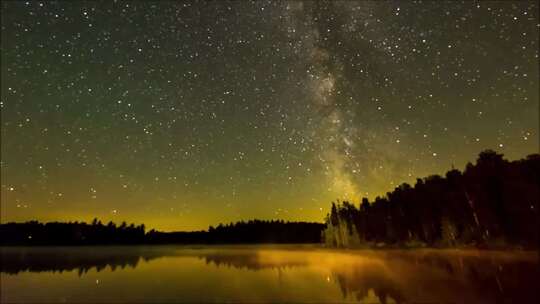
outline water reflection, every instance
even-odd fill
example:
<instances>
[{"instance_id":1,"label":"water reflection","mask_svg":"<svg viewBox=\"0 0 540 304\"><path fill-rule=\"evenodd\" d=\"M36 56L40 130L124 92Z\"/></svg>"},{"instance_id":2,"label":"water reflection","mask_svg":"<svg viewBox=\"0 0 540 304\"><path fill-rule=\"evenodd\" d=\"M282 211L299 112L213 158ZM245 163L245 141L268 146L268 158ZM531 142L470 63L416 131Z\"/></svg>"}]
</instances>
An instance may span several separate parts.
<instances>
[{"instance_id":1,"label":"water reflection","mask_svg":"<svg viewBox=\"0 0 540 304\"><path fill-rule=\"evenodd\" d=\"M141 260L147 261L165 255L156 251L142 250L136 247L132 247L128 250L124 247L109 247L105 248L79 247L70 247L60 248L56 247L18 248L11 248L9 247L0 249L0 272L11 274L16 274L27 271L32 272L60 272L76 270L80 276L94 268L98 273L108 267L112 272L118 268L123 269L127 267L135 268Z\"/></svg>"},{"instance_id":2,"label":"water reflection","mask_svg":"<svg viewBox=\"0 0 540 304\"><path fill-rule=\"evenodd\" d=\"M202 254L198 254L198 257L204 260L206 264L214 265L217 267L231 267L239 269L257 270L268 269L274 269L283 270L288 268L308 266L308 261L303 259L295 259L295 254L287 254L282 258L268 259L266 254L262 251L229 250L222 252L211 252ZM279 257L280 251L271 251L271 253Z\"/></svg>"},{"instance_id":3,"label":"water reflection","mask_svg":"<svg viewBox=\"0 0 540 304\"><path fill-rule=\"evenodd\" d=\"M307 254L300 252L254 252L244 255L206 255L205 259L217 265L225 265L230 267L254 269L277 268L307 265L317 265L330 269L332 280L338 283L344 298L351 297L359 301L367 300L372 293L380 303L395 302L431 302L448 301L458 303L464 300L480 303L515 301L526 303L536 303L540 298L534 284L540 277L536 253L520 253L444 250L393 250L387 251L318 252Z\"/></svg>"},{"instance_id":4,"label":"water reflection","mask_svg":"<svg viewBox=\"0 0 540 304\"><path fill-rule=\"evenodd\" d=\"M45 248L1 248L0 270L4 278L30 272L53 272L76 271L81 277L95 269L96 273L111 272L120 269L134 269L132 276L137 276L138 268L146 264L147 272L155 276L170 270L174 284L188 284L185 280L204 281L218 272L221 280L234 280L236 290L227 292L212 286L206 292L214 295L213 302L227 302L250 301L254 299L273 302L287 300L298 302L315 301L332 301L396 303L413 302L473 302L478 303L513 302L531 303L540 300L535 284L539 277L537 253L515 252L492 252L449 250L334 251L319 248L249 247L204 247L196 248L167 246L140 247ZM245 295L254 283L263 290L275 279L271 272L277 270L279 282L276 289L261 298L250 298ZM190 301L207 301L202 295L184 293L178 298L170 294L167 302ZM265 274L259 283L243 271L247 271ZM298 288L311 289L301 294L287 292ZM291 280L282 280L283 274L294 274ZM153 292L150 285L144 293ZM202 266L196 263L202 261Z\"/></svg>"}]
</instances>

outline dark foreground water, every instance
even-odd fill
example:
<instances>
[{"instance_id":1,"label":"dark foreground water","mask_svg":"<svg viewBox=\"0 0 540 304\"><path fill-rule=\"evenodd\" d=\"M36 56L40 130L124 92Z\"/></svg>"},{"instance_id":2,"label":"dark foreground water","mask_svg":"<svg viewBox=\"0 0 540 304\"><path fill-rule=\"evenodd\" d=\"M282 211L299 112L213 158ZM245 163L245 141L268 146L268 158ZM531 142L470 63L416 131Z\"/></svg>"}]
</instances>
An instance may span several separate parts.
<instances>
[{"instance_id":1,"label":"dark foreground water","mask_svg":"<svg viewBox=\"0 0 540 304\"><path fill-rule=\"evenodd\" d=\"M172 246L129 246L125 247L95 247L1 248L1 282L0 299L2 303L23 302L39 303L78 302L107 303L124 302L155 302L159 303L200 302L234 302L259 303L263 302L326 303L360 302L367 303L539 303L539 283L538 256L536 252L502 252L454 250L333 250L307 246L205 246L194 247Z\"/></svg>"}]
</instances>

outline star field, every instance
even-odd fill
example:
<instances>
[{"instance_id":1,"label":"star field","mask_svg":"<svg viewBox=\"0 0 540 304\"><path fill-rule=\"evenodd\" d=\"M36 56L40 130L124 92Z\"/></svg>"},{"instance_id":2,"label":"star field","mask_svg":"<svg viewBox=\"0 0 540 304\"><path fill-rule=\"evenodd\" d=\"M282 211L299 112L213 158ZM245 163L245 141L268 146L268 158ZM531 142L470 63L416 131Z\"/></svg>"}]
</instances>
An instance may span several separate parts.
<instances>
[{"instance_id":1,"label":"star field","mask_svg":"<svg viewBox=\"0 0 540 304\"><path fill-rule=\"evenodd\" d=\"M160 230L199 229L219 223L251 218L322 221L332 200L381 196L403 182L414 182L416 178L447 171L453 166L461 169L483 149L493 148L512 160L539 151L538 2L370 2L338 1L334 2L268 1L167 2L119 1L103 2L7 1L1 3L1 221L40 220L90 220L95 217L105 220L139 222Z\"/></svg>"}]
</instances>

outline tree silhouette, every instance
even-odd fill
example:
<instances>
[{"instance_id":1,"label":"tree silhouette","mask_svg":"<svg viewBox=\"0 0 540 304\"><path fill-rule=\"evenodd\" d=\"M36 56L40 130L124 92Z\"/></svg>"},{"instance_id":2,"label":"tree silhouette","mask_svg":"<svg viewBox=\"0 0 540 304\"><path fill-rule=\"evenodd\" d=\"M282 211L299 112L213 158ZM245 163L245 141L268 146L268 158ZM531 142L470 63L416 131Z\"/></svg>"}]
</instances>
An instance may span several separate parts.
<instances>
[{"instance_id":1,"label":"tree silhouette","mask_svg":"<svg viewBox=\"0 0 540 304\"><path fill-rule=\"evenodd\" d=\"M516 245L530 247L538 247L538 232L540 196L540 155L536 154L530 155L525 159L510 162L504 159L503 155L491 150L485 150L480 153L475 165L469 163L463 173L455 169L448 171L445 176L433 175L423 179L418 179L414 187L406 183L399 186L384 197L378 197L371 203L364 197L358 209L349 202L333 203L331 212L327 218L327 227L324 233L326 243L333 246L345 247L355 242L336 232L344 227L355 229L348 236L355 235L361 245L375 245L379 243L401 245L453 246L462 244L491 245Z\"/></svg>"},{"instance_id":2,"label":"tree silhouette","mask_svg":"<svg viewBox=\"0 0 540 304\"><path fill-rule=\"evenodd\" d=\"M285 222L281 220L264 221L258 220L242 221L225 225L219 224L216 229L210 226L208 231L178 232L160 232L153 230L146 233L144 224L139 225L123 223L118 227L111 221L105 226L98 219L94 219L90 224L79 222L62 223L54 222L45 224L34 221L23 223L9 223L0 225L0 245L85 245L108 244L187 244L191 243L206 244L241 243L321 243L321 233L326 226L321 223L295 222Z\"/></svg>"},{"instance_id":3,"label":"tree silhouette","mask_svg":"<svg viewBox=\"0 0 540 304\"><path fill-rule=\"evenodd\" d=\"M128 226L124 223L121 227L117 227L114 223L110 222L105 226L96 218L89 224L82 222L74 222L62 223L58 222L40 223L36 221L32 221L24 223L9 223L0 225L0 233L2 237L0 240L0 245L84 245L107 244L131 244L144 243L146 240L144 225L136 226L132 224Z\"/></svg>"}]
</instances>

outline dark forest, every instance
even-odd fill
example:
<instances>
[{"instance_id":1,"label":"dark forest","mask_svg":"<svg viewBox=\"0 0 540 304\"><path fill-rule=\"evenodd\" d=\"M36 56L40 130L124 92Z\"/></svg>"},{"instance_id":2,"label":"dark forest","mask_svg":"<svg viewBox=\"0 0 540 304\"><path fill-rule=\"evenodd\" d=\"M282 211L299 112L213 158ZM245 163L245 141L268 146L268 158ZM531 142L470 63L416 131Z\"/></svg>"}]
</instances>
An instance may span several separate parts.
<instances>
[{"instance_id":1,"label":"dark forest","mask_svg":"<svg viewBox=\"0 0 540 304\"><path fill-rule=\"evenodd\" d=\"M153 230L145 232L145 225L129 225L124 222L119 226L112 222L103 225L98 219L94 219L91 224L83 222L60 223L56 222L46 223L41 223L34 221L23 223L9 223L0 225L0 245L92 245L115 244L198 244L251 243L318 243L321 239L321 233L326 225L319 223L295 222L250 220L246 222L242 221L225 225L221 224L215 228L211 226L207 231L177 232L161 232Z\"/></svg>"},{"instance_id":2,"label":"dark forest","mask_svg":"<svg viewBox=\"0 0 540 304\"><path fill-rule=\"evenodd\" d=\"M449 247L467 245L498 247L512 246L538 247L538 235L540 184L540 155L536 154L530 155L523 159L511 162L504 159L502 155L489 149L480 153L475 165L468 163L463 173L455 169L448 171L444 177L436 175L417 180L414 186L404 183L384 197L378 197L371 203L365 197L358 208L350 202L333 203L331 211L326 220L328 227L325 231L325 241L329 246L352 247L365 245L374 246L398 245L403 246L436 246Z\"/></svg>"}]
</instances>

